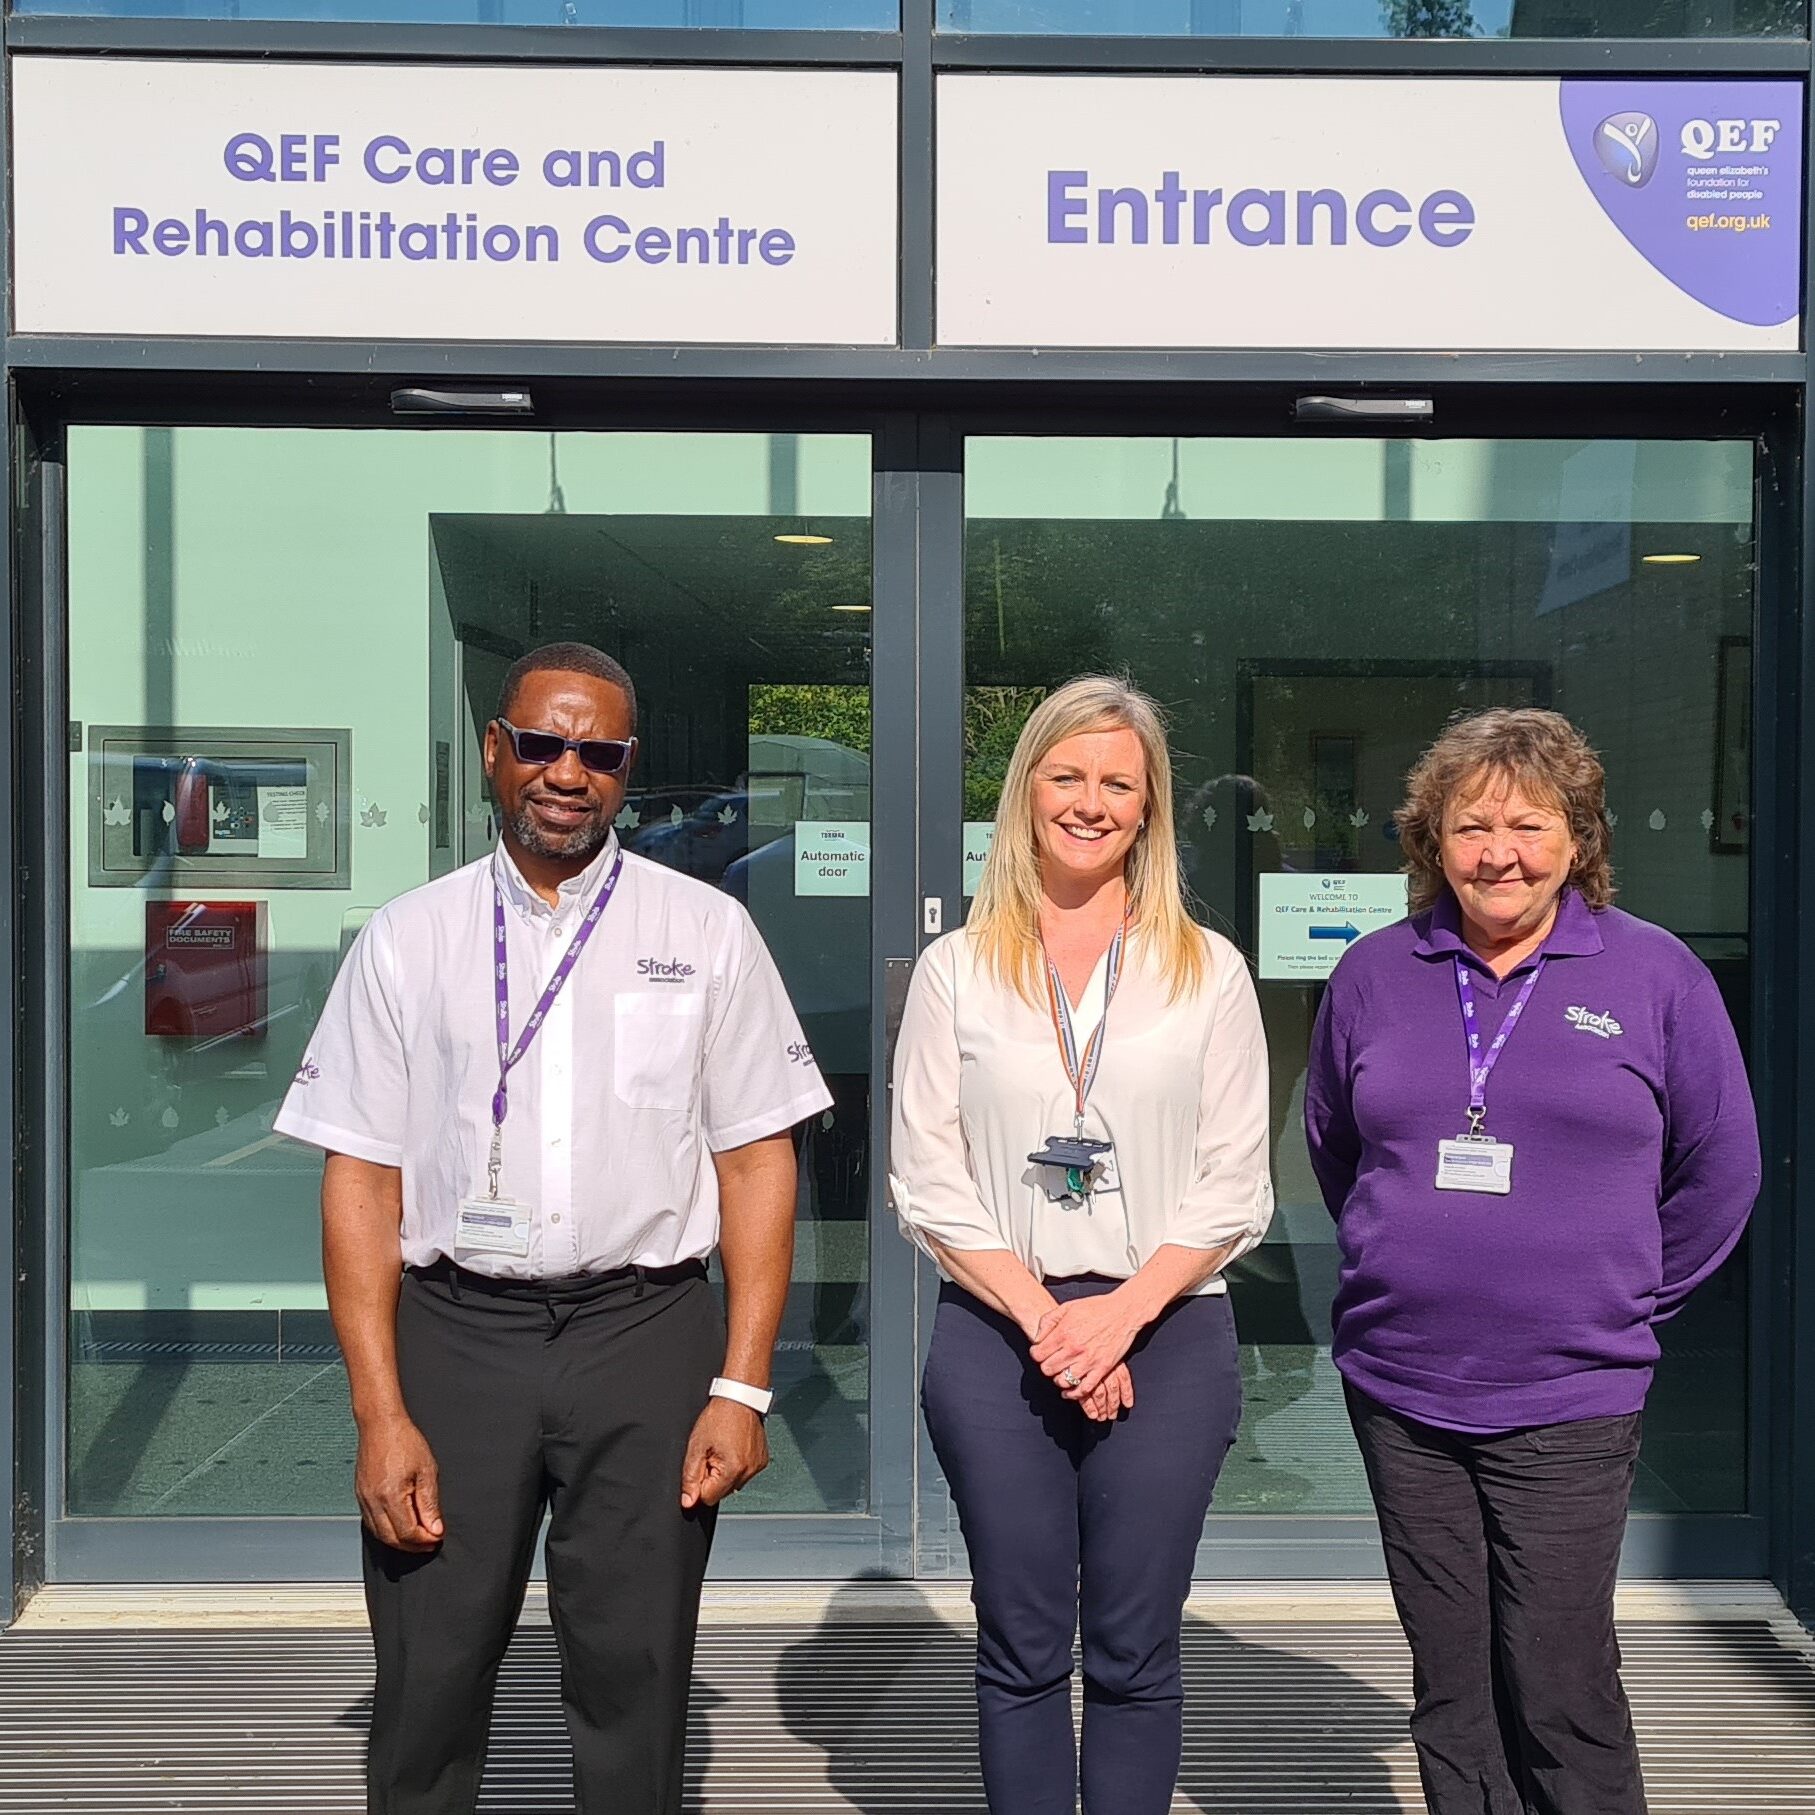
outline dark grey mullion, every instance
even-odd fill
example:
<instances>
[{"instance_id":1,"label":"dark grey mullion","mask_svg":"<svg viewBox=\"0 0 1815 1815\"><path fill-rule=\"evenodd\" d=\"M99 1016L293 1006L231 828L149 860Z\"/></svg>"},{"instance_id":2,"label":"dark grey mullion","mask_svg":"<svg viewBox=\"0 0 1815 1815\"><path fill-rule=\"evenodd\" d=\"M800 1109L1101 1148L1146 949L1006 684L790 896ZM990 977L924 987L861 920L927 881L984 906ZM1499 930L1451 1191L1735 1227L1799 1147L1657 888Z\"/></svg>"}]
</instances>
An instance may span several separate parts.
<instances>
[{"instance_id":1,"label":"dark grey mullion","mask_svg":"<svg viewBox=\"0 0 1815 1815\"><path fill-rule=\"evenodd\" d=\"M1815 1129L1800 1082L1815 1075L1815 1021L1805 997L1815 973L1815 915L1807 911L1815 881L1815 743L1803 723L1815 690L1815 615L1811 611L1811 586L1815 579L1815 413L1803 392L1800 431L1784 473L1787 556L1777 584L1760 589L1760 631L1754 688L1763 714L1766 689L1759 677L1770 677L1773 742L1754 739L1754 784L1773 809L1774 846L1767 855L1754 839L1752 887L1763 891L1773 910L1772 972L1761 993L1781 1032L1769 1056L1781 1066L1765 1103L1766 1191L1776 1193L1763 1247L1775 1287L1763 1307L1768 1326L1752 1338L1771 1350L1769 1428L1753 1421L1756 1440L1785 1445L1785 1466L1772 1468L1775 1579L1792 1608L1806 1623L1815 1619L1815 1438L1808 1427L1815 1407L1815 1168L1806 1149ZM1815 246L1807 237L1808 194L1805 180L1804 338L1809 299L1815 296ZM1805 95L1805 135L1815 123L1815 83Z\"/></svg>"},{"instance_id":2,"label":"dark grey mullion","mask_svg":"<svg viewBox=\"0 0 1815 1815\"><path fill-rule=\"evenodd\" d=\"M904 349L931 348L935 339L934 292L936 276L934 184L935 176L935 110L936 0L901 0L902 56L900 87L900 295L899 340Z\"/></svg>"},{"instance_id":3,"label":"dark grey mullion","mask_svg":"<svg viewBox=\"0 0 1815 1815\"><path fill-rule=\"evenodd\" d=\"M934 47L938 68L1112 73L1169 72L1434 75L1675 75L1714 76L1803 74L1811 67L1811 45L1807 39L1613 39L1451 40L989 35L941 34Z\"/></svg>"},{"instance_id":4,"label":"dark grey mullion","mask_svg":"<svg viewBox=\"0 0 1815 1815\"><path fill-rule=\"evenodd\" d=\"M920 503L916 550L920 629L919 658L919 880L916 895L916 953L930 941L923 918L927 901L938 901L943 929L955 929L963 915L964 506L961 437L954 423L938 416L921 418L918 452ZM917 1573L935 1577L960 1573L961 1544L945 1487L928 1441L917 1442L918 1470L916 1549ZM929 1341L938 1280L931 1263L919 1262L916 1301L916 1356L923 1359Z\"/></svg>"},{"instance_id":5,"label":"dark grey mullion","mask_svg":"<svg viewBox=\"0 0 1815 1815\"><path fill-rule=\"evenodd\" d=\"M1155 399L1179 402L1182 384L1310 388L1487 386L1740 386L1802 384L1804 353L1407 352L1322 350L1070 349L679 347L557 343L432 342L14 336L6 342L7 364L19 372L155 374L252 376L267 389L272 375L363 378L554 379L708 381L728 385L786 384L786 406L799 407L804 386L817 383L848 403L851 385L888 385L913 380L1018 389L1065 384L1099 392L1153 386Z\"/></svg>"},{"instance_id":6,"label":"dark grey mullion","mask_svg":"<svg viewBox=\"0 0 1815 1815\"><path fill-rule=\"evenodd\" d=\"M17 1590L28 1592L54 1572L54 1526L64 1502L67 1323L69 1008L67 666L64 467L61 447L43 448L31 424L15 411L8 505L15 524L13 551L21 566L15 617L18 787L14 793L15 904L20 917L20 1024L33 1058L17 1078L19 1162L14 1175L24 1200L15 1223L14 1309L21 1331L9 1358L25 1375L14 1383L16 1458L21 1474L15 1493Z\"/></svg>"},{"instance_id":7,"label":"dark grey mullion","mask_svg":"<svg viewBox=\"0 0 1815 1815\"><path fill-rule=\"evenodd\" d=\"M1799 1602L1797 1522L1815 1452L1801 1454L1795 1410L1810 1403L1799 1377L1807 1373L1810 1344L1795 1337L1798 1204L1798 967L1802 957L1797 863L1801 732L1798 724L1804 630L1799 598L1803 568L1799 547L1806 462L1803 429L1785 427L1763 437L1756 497L1758 568L1752 631L1754 642L1753 834L1749 880L1752 905L1751 1049L1747 1054L1759 1113L1764 1181L1749 1240L1747 1461L1748 1509L1768 1521L1767 1571L1793 1606ZM1771 1340L1778 1329L1792 1333L1790 1341Z\"/></svg>"},{"instance_id":8,"label":"dark grey mullion","mask_svg":"<svg viewBox=\"0 0 1815 1815\"><path fill-rule=\"evenodd\" d=\"M881 1565L891 1574L914 1574L915 1456L917 1409L914 1324L915 1252L900 1236L888 1200L890 966L912 960L916 952L919 861L915 834L920 788L918 541L921 505L914 417L906 414L889 417L875 441L871 639L872 760L871 1133L870 1195L872 1511L880 1522Z\"/></svg>"},{"instance_id":9,"label":"dark grey mullion","mask_svg":"<svg viewBox=\"0 0 1815 1815\"><path fill-rule=\"evenodd\" d=\"M13 51L162 56L435 62L462 61L728 65L823 64L846 66L891 65L900 59L902 38L895 32L585 26L443 25L265 20L150 19L13 13L5 19L5 47Z\"/></svg>"}]
</instances>

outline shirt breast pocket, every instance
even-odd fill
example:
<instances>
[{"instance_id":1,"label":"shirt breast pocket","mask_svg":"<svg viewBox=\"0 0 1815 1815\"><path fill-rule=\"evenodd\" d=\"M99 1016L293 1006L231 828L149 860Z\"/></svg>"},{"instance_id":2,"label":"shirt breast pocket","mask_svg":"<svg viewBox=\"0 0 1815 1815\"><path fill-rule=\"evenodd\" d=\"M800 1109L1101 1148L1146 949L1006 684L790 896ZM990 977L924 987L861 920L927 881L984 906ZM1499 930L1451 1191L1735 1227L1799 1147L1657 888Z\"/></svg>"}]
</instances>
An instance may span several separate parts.
<instances>
[{"instance_id":1,"label":"shirt breast pocket","mask_svg":"<svg viewBox=\"0 0 1815 1815\"><path fill-rule=\"evenodd\" d=\"M617 1099L631 1107L686 1113L695 1105L704 1022L704 999L696 995L643 992L617 996L614 1005L613 1083Z\"/></svg>"}]
</instances>

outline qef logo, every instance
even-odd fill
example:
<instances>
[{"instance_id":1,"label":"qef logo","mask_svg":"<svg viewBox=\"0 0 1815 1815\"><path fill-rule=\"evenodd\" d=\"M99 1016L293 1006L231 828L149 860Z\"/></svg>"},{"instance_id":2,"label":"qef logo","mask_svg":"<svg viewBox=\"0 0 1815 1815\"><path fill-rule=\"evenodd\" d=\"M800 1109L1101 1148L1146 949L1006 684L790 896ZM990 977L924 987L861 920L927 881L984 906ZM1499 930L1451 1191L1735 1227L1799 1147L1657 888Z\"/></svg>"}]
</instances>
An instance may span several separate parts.
<instances>
[{"instance_id":1,"label":"qef logo","mask_svg":"<svg viewBox=\"0 0 1815 1815\"><path fill-rule=\"evenodd\" d=\"M1595 151L1602 166L1615 180L1631 189L1643 188L1658 168L1659 136L1655 120L1643 112L1627 111L1609 116L1597 126L1594 136Z\"/></svg>"}]
</instances>

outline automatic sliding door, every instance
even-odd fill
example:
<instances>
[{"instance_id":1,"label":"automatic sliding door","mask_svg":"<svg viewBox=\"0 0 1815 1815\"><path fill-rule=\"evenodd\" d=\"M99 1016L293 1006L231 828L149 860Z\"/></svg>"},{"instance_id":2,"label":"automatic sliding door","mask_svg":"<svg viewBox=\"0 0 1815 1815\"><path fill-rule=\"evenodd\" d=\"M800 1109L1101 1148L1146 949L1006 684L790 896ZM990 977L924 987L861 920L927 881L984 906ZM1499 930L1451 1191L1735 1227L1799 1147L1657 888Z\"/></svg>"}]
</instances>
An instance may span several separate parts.
<instances>
[{"instance_id":1,"label":"automatic sliding door","mask_svg":"<svg viewBox=\"0 0 1815 1815\"><path fill-rule=\"evenodd\" d=\"M1202 1570L1222 1574L1378 1569L1364 1481L1328 1352L1336 1253L1301 1134L1303 1070L1321 983L1351 923L1336 915L1320 941L1276 937L1261 908L1336 877L1363 903L1391 902L1399 861L1393 817L1407 766L1455 711L1492 704L1545 703L1576 719L1607 761L1621 905L1680 934L1711 967L1744 1040L1750 1023L1750 659L1755 571L1753 443L1733 441L1460 441L981 438L966 443L965 646L966 894L972 890L1014 734L1044 690L1081 671L1126 669L1172 711L1183 860L1206 919L1233 935L1255 964L1272 1057L1274 1162L1280 1207L1268 1239L1232 1273L1248 1405L1241 1436L1222 1477ZM1680 1537L1697 1516L1749 1513L1747 1259L1744 1247L1664 1334L1634 1505ZM1659 1526L1638 1520L1631 1561L1666 1565Z\"/></svg>"},{"instance_id":2,"label":"automatic sliding door","mask_svg":"<svg viewBox=\"0 0 1815 1815\"><path fill-rule=\"evenodd\" d=\"M319 1156L272 1133L271 1120L347 943L379 904L488 850L495 833L478 754L505 667L524 650L566 637L598 644L622 659L639 685L644 755L618 827L626 847L745 901L772 947L835 1098L834 1108L803 1131L796 1273L778 1355L772 1468L733 1504L716 1561L732 1573L834 1573L884 1561L871 1432L870 724L871 452L868 436L94 428L69 435L69 717L83 735L69 770L70 1037L67 1410L54 1568L60 1575L352 1575L352 1429L317 1260Z\"/></svg>"}]
</instances>

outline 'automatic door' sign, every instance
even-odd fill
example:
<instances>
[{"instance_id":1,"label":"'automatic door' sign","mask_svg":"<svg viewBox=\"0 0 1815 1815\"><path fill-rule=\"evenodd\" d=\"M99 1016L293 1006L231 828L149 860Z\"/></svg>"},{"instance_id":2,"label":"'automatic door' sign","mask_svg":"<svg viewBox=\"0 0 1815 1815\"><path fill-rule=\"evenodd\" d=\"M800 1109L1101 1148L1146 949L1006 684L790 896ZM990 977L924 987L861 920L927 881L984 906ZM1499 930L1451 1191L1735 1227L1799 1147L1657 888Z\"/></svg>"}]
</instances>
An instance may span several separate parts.
<instances>
[{"instance_id":1,"label":"'automatic door' sign","mask_svg":"<svg viewBox=\"0 0 1815 1815\"><path fill-rule=\"evenodd\" d=\"M395 70L352 65L206 64L48 57L22 60L15 72L15 313L19 332L518 340L887 344L895 339L897 157L894 77L882 72L418 67L401 83Z\"/></svg>"},{"instance_id":2,"label":"'automatic door' sign","mask_svg":"<svg viewBox=\"0 0 1815 1815\"><path fill-rule=\"evenodd\" d=\"M939 338L943 344L1489 350L1792 350L1800 343L1802 100L1796 84L1782 81L1470 80L1157 76L959 76L939 81Z\"/></svg>"}]
</instances>

